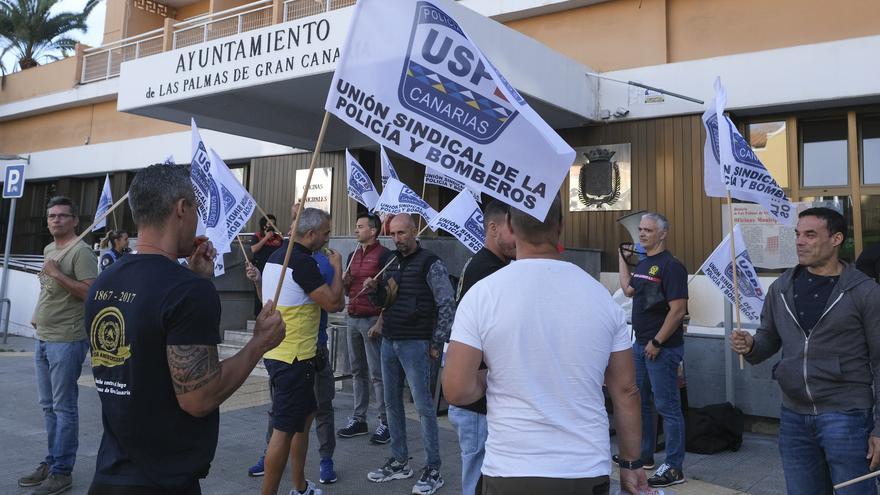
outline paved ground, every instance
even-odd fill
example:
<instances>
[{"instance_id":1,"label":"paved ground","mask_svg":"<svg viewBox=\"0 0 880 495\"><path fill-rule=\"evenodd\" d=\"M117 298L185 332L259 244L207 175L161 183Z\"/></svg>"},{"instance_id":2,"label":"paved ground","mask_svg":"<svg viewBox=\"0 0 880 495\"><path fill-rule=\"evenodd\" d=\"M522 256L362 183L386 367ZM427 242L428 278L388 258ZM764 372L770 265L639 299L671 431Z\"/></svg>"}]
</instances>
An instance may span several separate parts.
<instances>
[{"instance_id":1,"label":"paved ground","mask_svg":"<svg viewBox=\"0 0 880 495\"><path fill-rule=\"evenodd\" d=\"M5 452L5 462L0 465L0 493L17 495L31 492L16 485L17 477L32 470L45 454L45 433L34 389L32 340L11 336L8 345L0 345L0 393L3 404L0 415L0 451ZM261 478L248 478L245 471L262 453L268 397L265 377L252 377L221 409L220 440L210 475L202 484L203 492L210 495L259 493ZM731 495L735 494L770 495L784 494L784 488L775 437L764 435L748 435L740 451L706 456L687 454L684 470L689 481L666 492L681 495ZM366 480L366 472L380 465L390 447L370 445L366 436L338 441L335 457L339 480L336 484L322 487L327 495L368 494L408 494L414 480L397 481L385 484L375 484ZM92 476L101 433L100 404L88 366L84 366L80 386L80 445L74 473L74 487L68 494L85 495ZM446 486L439 492L449 494L460 493L458 448L455 434L446 418L440 418L440 445ZM420 446L417 416L409 410L408 433L413 467L417 469L423 465L424 453ZM351 394L339 393L335 401L337 425L343 423L352 405ZM306 475L316 481L318 474L317 443L313 433ZM291 489L289 475L283 480L280 493L287 493ZM656 460L663 461L660 453Z\"/></svg>"}]
</instances>

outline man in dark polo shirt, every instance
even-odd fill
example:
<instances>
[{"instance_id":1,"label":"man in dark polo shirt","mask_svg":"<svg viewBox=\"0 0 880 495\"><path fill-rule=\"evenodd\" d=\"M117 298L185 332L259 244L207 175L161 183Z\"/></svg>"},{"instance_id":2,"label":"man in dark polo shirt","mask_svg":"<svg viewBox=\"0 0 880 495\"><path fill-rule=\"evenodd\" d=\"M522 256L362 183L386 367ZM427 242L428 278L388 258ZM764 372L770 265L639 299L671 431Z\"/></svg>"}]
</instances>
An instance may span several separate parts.
<instances>
[{"instance_id":1,"label":"man in dark polo shirt","mask_svg":"<svg viewBox=\"0 0 880 495\"><path fill-rule=\"evenodd\" d=\"M106 269L89 290L85 304L85 326L90 338L93 373L102 408L103 431L90 495L119 495L200 494L199 479L206 477L218 442L219 406L244 382L263 354L284 339L284 322L270 301L257 317L253 338L237 355L220 362L216 345L220 342L220 301L212 282L214 249L208 241L193 249L197 219L196 204L188 165L154 165L137 172L129 191L129 204L139 233L138 252L124 257ZM179 264L176 259L188 256L188 268Z\"/></svg>"},{"instance_id":2,"label":"man in dark polo shirt","mask_svg":"<svg viewBox=\"0 0 880 495\"><path fill-rule=\"evenodd\" d=\"M516 249L515 239L508 226L506 218L510 206L494 199L486 207L483 214L485 237L484 247L480 250L467 262L459 282L457 301L461 299L474 284L505 266L515 257ZM462 407L449 405L448 418L457 431L461 453L462 471L462 493L469 494L474 493L481 474L481 467L485 452L485 444L488 434L486 396L473 403ZM485 369L485 364L481 364L481 369Z\"/></svg>"},{"instance_id":3,"label":"man in dark polo shirt","mask_svg":"<svg viewBox=\"0 0 880 495\"><path fill-rule=\"evenodd\" d=\"M688 293L686 267L666 250L668 220L659 213L645 213L639 223L639 240L647 255L639 262L632 275L622 255L619 261L620 285L627 297L633 297L632 326L637 341L633 345L637 382L641 395L642 419L642 445L641 460L646 468L653 467L656 436L650 399L652 391L657 412L662 416L666 442L666 459L647 483L653 487L662 487L685 482L682 470L685 451L684 421L678 385L678 370L683 358L684 348L682 319L686 313Z\"/></svg>"}]
</instances>

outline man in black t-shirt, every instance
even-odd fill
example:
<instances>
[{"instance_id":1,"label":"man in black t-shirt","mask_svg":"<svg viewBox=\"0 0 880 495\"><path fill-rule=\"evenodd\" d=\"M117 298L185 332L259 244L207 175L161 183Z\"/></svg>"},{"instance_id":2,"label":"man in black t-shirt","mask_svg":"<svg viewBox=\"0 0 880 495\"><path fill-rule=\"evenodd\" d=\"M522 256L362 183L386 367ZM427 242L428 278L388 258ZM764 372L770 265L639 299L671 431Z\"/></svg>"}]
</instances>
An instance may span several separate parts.
<instances>
[{"instance_id":1,"label":"man in black t-shirt","mask_svg":"<svg viewBox=\"0 0 880 495\"><path fill-rule=\"evenodd\" d=\"M216 251L206 238L195 238L197 205L188 165L153 165L137 173L129 190L129 203L139 234L138 251L111 265L90 288L85 305L85 321L90 340L94 380L101 400L104 431L96 460L96 471L89 495L200 494L199 479L206 477L218 443L219 405L243 383L265 351L277 345L284 337L284 322L270 300L257 318L253 338L237 355L222 362L218 360L220 300L210 280ZM181 266L176 260L188 256L189 268Z\"/></svg>"},{"instance_id":2,"label":"man in black t-shirt","mask_svg":"<svg viewBox=\"0 0 880 495\"><path fill-rule=\"evenodd\" d=\"M650 400L652 391L657 412L663 417L663 428L666 440L666 460L647 482L653 487L662 487L685 482L682 471L685 449L684 421L678 385L678 368L683 359L684 348L682 320L687 311L687 269L665 249L668 232L668 220L660 213L648 213L642 216L639 226L639 240L647 256L639 262L632 275L623 256L619 258L620 285L626 296L633 298L632 325L636 340L633 346L637 384L641 393L642 415L642 445L641 460L646 468L654 466L653 456L655 449L655 428Z\"/></svg>"},{"instance_id":3,"label":"man in black t-shirt","mask_svg":"<svg viewBox=\"0 0 880 495\"><path fill-rule=\"evenodd\" d=\"M456 300L460 301L473 285L507 265L516 255L515 239L507 223L507 214L510 207L496 199L487 204L483 216L485 239L484 247L475 254L466 264L459 282ZM462 473L462 493L474 493L481 474L481 468L485 452L485 444L488 434L487 415L487 402L485 396L472 404L459 407L450 404L448 412L449 419L457 431L461 451ZM483 362L481 369L487 368Z\"/></svg>"}]
</instances>

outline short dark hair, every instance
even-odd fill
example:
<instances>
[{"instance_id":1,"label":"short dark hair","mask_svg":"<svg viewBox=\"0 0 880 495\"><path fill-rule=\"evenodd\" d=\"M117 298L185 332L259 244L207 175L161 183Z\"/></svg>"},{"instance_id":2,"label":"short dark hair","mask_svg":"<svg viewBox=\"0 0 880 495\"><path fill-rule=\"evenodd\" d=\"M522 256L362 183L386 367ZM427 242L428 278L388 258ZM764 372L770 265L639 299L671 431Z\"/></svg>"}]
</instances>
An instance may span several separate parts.
<instances>
[{"instance_id":1,"label":"short dark hair","mask_svg":"<svg viewBox=\"0 0 880 495\"><path fill-rule=\"evenodd\" d=\"M356 221L362 218L366 218L368 221L368 227L371 228L376 229L378 235L381 231L381 219L377 215L366 212L362 212L357 215Z\"/></svg>"},{"instance_id":2,"label":"short dark hair","mask_svg":"<svg viewBox=\"0 0 880 495\"><path fill-rule=\"evenodd\" d=\"M47 203L46 210L47 210L55 206L67 206L71 209L71 214L75 217L79 217L79 211L78 206L68 197L60 195L52 197Z\"/></svg>"},{"instance_id":3,"label":"short dark hair","mask_svg":"<svg viewBox=\"0 0 880 495\"><path fill-rule=\"evenodd\" d=\"M548 243L557 244L559 239L559 229L562 222L562 215L561 196L557 193L547 213L545 220L541 221L537 219L530 214L516 208L510 208L509 213L510 223L513 228L514 234L517 238L532 244L537 244Z\"/></svg>"},{"instance_id":4,"label":"short dark hair","mask_svg":"<svg viewBox=\"0 0 880 495\"><path fill-rule=\"evenodd\" d=\"M259 221L259 225L260 231L264 230L268 224L269 220L271 220L273 225L277 228L277 218L272 214L268 214L265 216L261 217Z\"/></svg>"},{"instance_id":5,"label":"short dark hair","mask_svg":"<svg viewBox=\"0 0 880 495\"><path fill-rule=\"evenodd\" d=\"M483 214L483 228L488 231L488 224L493 221L497 223L503 222L506 216L510 210L510 206L497 199L494 199L488 203L484 209Z\"/></svg>"},{"instance_id":6,"label":"short dark hair","mask_svg":"<svg viewBox=\"0 0 880 495\"><path fill-rule=\"evenodd\" d=\"M154 164L138 171L131 183L128 200L134 220L137 226L160 226L164 225L176 202L180 199L184 199L195 207L196 200L190 175L190 165Z\"/></svg>"},{"instance_id":7,"label":"short dark hair","mask_svg":"<svg viewBox=\"0 0 880 495\"><path fill-rule=\"evenodd\" d=\"M824 207L814 207L806 209L799 213L798 217L801 218L808 216L814 216L824 220L830 236L840 233L843 235L843 241L846 241L848 227L845 217L839 212L833 209Z\"/></svg>"}]
</instances>

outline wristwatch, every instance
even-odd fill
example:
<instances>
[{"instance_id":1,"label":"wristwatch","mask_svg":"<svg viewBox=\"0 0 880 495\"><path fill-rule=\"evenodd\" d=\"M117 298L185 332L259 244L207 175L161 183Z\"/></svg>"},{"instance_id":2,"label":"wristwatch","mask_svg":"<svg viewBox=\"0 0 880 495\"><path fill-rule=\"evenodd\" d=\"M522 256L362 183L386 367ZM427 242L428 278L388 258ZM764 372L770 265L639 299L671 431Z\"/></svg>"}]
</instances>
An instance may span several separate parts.
<instances>
[{"instance_id":1,"label":"wristwatch","mask_svg":"<svg viewBox=\"0 0 880 495\"><path fill-rule=\"evenodd\" d=\"M662 347L662 345L656 338L652 338L651 341L651 342L655 347L660 348Z\"/></svg>"},{"instance_id":2,"label":"wristwatch","mask_svg":"<svg viewBox=\"0 0 880 495\"><path fill-rule=\"evenodd\" d=\"M633 470L643 468L644 464L642 460L627 461L615 456L615 460L621 469L626 469Z\"/></svg>"}]
</instances>

